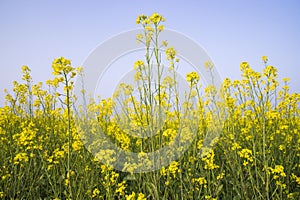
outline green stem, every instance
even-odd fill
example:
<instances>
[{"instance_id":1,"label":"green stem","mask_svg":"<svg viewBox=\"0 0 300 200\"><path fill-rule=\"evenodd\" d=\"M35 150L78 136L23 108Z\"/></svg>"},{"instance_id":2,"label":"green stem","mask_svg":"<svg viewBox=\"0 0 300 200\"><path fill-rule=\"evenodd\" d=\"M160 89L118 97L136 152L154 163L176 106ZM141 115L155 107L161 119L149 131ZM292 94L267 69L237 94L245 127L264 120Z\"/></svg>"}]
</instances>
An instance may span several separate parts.
<instances>
[{"instance_id":1,"label":"green stem","mask_svg":"<svg viewBox=\"0 0 300 200\"><path fill-rule=\"evenodd\" d=\"M66 101L67 107L68 125L68 150L67 167L67 176L69 183L68 181L69 197L70 198L72 199L72 190L71 186L70 169L70 163L71 145L71 118L70 101L70 96L69 83L68 78L66 73L64 73L65 82L66 88L66 97L67 103Z\"/></svg>"}]
</instances>

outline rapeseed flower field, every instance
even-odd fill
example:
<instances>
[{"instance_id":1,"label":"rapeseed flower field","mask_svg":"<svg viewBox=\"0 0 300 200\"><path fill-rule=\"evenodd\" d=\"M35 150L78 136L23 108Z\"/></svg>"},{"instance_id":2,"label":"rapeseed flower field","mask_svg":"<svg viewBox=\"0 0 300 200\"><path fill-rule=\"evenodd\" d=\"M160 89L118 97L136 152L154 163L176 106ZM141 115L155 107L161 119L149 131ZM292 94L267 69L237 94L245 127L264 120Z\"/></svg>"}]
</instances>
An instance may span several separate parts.
<instances>
[{"instance_id":1,"label":"rapeseed flower field","mask_svg":"<svg viewBox=\"0 0 300 200\"><path fill-rule=\"evenodd\" d=\"M137 41L144 44L146 50L144 59L133 62L134 76L137 88L122 82L111 98L98 100L90 99L86 106L77 106L76 102L79 97L74 95L74 82L76 77L84 76L84 69L73 67L70 60L62 57L55 59L52 64L54 78L43 83L36 83L32 80L30 67L22 66L23 82L13 82L13 91L7 92L5 104L0 110L0 199L118 199L122 200L169 199L300 199L300 94L289 92L289 78L278 80L278 72L276 68L268 64L268 58L262 55L263 72L257 72L246 62L240 63L241 80L224 79L220 88L213 85L202 87L201 82L202 77L196 72L185 74L189 89L185 95L184 103L180 101L176 69L180 62L175 48L164 41L160 44L158 38L164 27L165 18L157 12L149 16L139 15L135 22L143 27L143 32L137 36ZM155 170L151 170L154 162L147 154L167 146L172 146L168 155L175 160L165 158L166 164ZM108 144L99 135L99 131L125 152L136 152L139 163L134 164L108 148L104 149ZM214 66L210 61L204 64L207 70L214 70ZM180 146L174 145L179 137ZM168 70L168 76L164 75L163 70ZM83 87L82 96L86 95ZM118 162L118 169L114 168Z\"/></svg>"}]
</instances>

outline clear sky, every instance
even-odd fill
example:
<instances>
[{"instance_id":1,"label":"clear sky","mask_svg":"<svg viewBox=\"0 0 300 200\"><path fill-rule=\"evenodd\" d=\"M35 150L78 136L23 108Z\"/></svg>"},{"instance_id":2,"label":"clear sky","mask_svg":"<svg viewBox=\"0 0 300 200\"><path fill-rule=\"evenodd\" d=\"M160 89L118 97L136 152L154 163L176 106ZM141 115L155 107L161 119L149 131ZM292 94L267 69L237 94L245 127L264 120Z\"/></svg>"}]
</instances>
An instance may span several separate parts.
<instances>
[{"instance_id":1,"label":"clear sky","mask_svg":"<svg viewBox=\"0 0 300 200\"><path fill-rule=\"evenodd\" d=\"M89 54L100 44L118 33L137 28L135 20L138 15L143 13L147 15L158 12L166 18L165 27L178 31L188 36L204 47L214 62L221 76L236 79L240 78L239 65L242 61L248 61L252 67L259 71L264 67L260 57L266 54L269 58L269 64L273 65L278 68L280 77L291 77L292 92L300 92L300 60L300 0L253 0L249 1L235 0L218 1L214 0L118 0L97 0L91 1L67 0L63 1L55 0L42 1L36 0L0 0L0 54L1 62L0 67L1 71L0 86L0 105L3 105L4 88L11 88L12 80L20 80L21 65L27 65L31 68L34 81L44 81L52 77L51 72L51 64L54 58L62 56L71 59L74 66L82 65Z\"/></svg>"}]
</instances>

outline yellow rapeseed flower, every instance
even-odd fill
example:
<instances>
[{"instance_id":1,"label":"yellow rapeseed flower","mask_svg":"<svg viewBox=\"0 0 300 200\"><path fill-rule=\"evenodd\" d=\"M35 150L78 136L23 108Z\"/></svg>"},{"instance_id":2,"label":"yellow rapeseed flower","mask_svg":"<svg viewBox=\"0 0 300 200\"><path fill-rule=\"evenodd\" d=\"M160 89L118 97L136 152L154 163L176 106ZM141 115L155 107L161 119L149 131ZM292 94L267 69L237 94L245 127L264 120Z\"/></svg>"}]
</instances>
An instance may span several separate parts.
<instances>
[{"instance_id":1,"label":"yellow rapeseed flower","mask_svg":"<svg viewBox=\"0 0 300 200\"><path fill-rule=\"evenodd\" d=\"M207 179L206 181L205 177L201 177L197 178L193 178L192 181L193 182L198 184L201 185L207 184Z\"/></svg>"},{"instance_id":2,"label":"yellow rapeseed flower","mask_svg":"<svg viewBox=\"0 0 300 200\"><path fill-rule=\"evenodd\" d=\"M167 60L170 60L171 61L175 59L176 53L175 49L172 47L168 47L170 48L167 48L165 52L166 54Z\"/></svg>"},{"instance_id":3,"label":"yellow rapeseed flower","mask_svg":"<svg viewBox=\"0 0 300 200\"><path fill-rule=\"evenodd\" d=\"M28 162L29 160L28 155L25 153L18 153L14 158L14 164L17 165L23 162Z\"/></svg>"},{"instance_id":4,"label":"yellow rapeseed flower","mask_svg":"<svg viewBox=\"0 0 300 200\"><path fill-rule=\"evenodd\" d=\"M174 179L176 177L176 173L179 172L180 172L179 165L180 164L176 161L172 161L168 168L167 169L169 173L173 175Z\"/></svg>"},{"instance_id":5,"label":"yellow rapeseed flower","mask_svg":"<svg viewBox=\"0 0 300 200\"><path fill-rule=\"evenodd\" d=\"M266 62L267 64L268 60L267 56L262 56L262 60L265 64Z\"/></svg>"},{"instance_id":6,"label":"yellow rapeseed flower","mask_svg":"<svg viewBox=\"0 0 300 200\"><path fill-rule=\"evenodd\" d=\"M100 190L97 188L95 188L92 193L92 198L98 197L97 196L100 194Z\"/></svg>"},{"instance_id":7,"label":"yellow rapeseed flower","mask_svg":"<svg viewBox=\"0 0 300 200\"><path fill-rule=\"evenodd\" d=\"M143 15L139 15L136 20L136 24L140 24L141 23L146 19L147 19L147 16L146 16L142 14Z\"/></svg>"},{"instance_id":8,"label":"yellow rapeseed flower","mask_svg":"<svg viewBox=\"0 0 300 200\"><path fill-rule=\"evenodd\" d=\"M158 31L160 32L164 30L164 25L161 25L157 27Z\"/></svg>"},{"instance_id":9,"label":"yellow rapeseed flower","mask_svg":"<svg viewBox=\"0 0 300 200\"><path fill-rule=\"evenodd\" d=\"M280 177L278 176L285 177L286 177L286 175L284 171L284 167L281 165L275 165L275 168L273 168L269 167L269 171L270 171L272 175L273 173L273 178L276 179Z\"/></svg>"},{"instance_id":10,"label":"yellow rapeseed flower","mask_svg":"<svg viewBox=\"0 0 300 200\"><path fill-rule=\"evenodd\" d=\"M143 193L139 193L138 196L137 200L146 200L146 198L144 194Z\"/></svg>"},{"instance_id":11,"label":"yellow rapeseed flower","mask_svg":"<svg viewBox=\"0 0 300 200\"><path fill-rule=\"evenodd\" d=\"M205 155L202 159L202 161L204 161L205 162L204 169L212 170L220 167L218 165L214 163L214 155L215 157L214 150L212 149L208 149L208 153L207 151Z\"/></svg>"},{"instance_id":12,"label":"yellow rapeseed flower","mask_svg":"<svg viewBox=\"0 0 300 200\"><path fill-rule=\"evenodd\" d=\"M157 13L153 13L149 18L152 23L156 25L161 22L164 22L165 20L165 18L161 15Z\"/></svg>"},{"instance_id":13,"label":"yellow rapeseed flower","mask_svg":"<svg viewBox=\"0 0 300 200\"><path fill-rule=\"evenodd\" d=\"M300 187L300 177L296 176L293 172L291 175L291 179L294 180Z\"/></svg>"},{"instance_id":14,"label":"yellow rapeseed flower","mask_svg":"<svg viewBox=\"0 0 300 200\"><path fill-rule=\"evenodd\" d=\"M244 166L248 165L249 161L251 163L253 162L252 151L253 150L247 149L242 149L242 150L238 152L238 155L242 158L244 158L243 164Z\"/></svg>"},{"instance_id":15,"label":"yellow rapeseed flower","mask_svg":"<svg viewBox=\"0 0 300 200\"><path fill-rule=\"evenodd\" d=\"M207 69L212 70L214 66L212 62L210 61L206 61L204 64Z\"/></svg>"},{"instance_id":16,"label":"yellow rapeseed flower","mask_svg":"<svg viewBox=\"0 0 300 200\"><path fill-rule=\"evenodd\" d=\"M200 77L197 72L191 72L187 74L186 77L186 81L190 83L192 85L197 84L199 82L200 78Z\"/></svg>"},{"instance_id":17,"label":"yellow rapeseed flower","mask_svg":"<svg viewBox=\"0 0 300 200\"><path fill-rule=\"evenodd\" d=\"M141 60L137 60L134 64L134 69L136 70L143 67L144 66L144 62Z\"/></svg>"},{"instance_id":18,"label":"yellow rapeseed flower","mask_svg":"<svg viewBox=\"0 0 300 200\"><path fill-rule=\"evenodd\" d=\"M122 181L121 183L118 183L117 188L115 192L121 196L123 196L125 193L126 185L126 181Z\"/></svg>"},{"instance_id":19,"label":"yellow rapeseed flower","mask_svg":"<svg viewBox=\"0 0 300 200\"><path fill-rule=\"evenodd\" d=\"M134 200L136 195L135 191L134 193L133 191L130 195L126 195L126 200Z\"/></svg>"}]
</instances>

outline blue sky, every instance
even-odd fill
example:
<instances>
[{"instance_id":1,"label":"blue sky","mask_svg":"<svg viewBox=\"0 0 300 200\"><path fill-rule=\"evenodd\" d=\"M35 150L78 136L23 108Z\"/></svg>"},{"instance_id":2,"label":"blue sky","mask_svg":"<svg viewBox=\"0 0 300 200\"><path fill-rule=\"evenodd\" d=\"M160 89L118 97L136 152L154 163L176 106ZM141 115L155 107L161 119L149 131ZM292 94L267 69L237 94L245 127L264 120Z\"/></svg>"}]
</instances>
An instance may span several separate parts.
<instances>
[{"instance_id":1,"label":"blue sky","mask_svg":"<svg viewBox=\"0 0 300 200\"><path fill-rule=\"evenodd\" d=\"M0 105L3 104L4 88L11 88L12 80L20 80L21 65L27 65L31 68L33 77L36 82L52 78L51 71L51 63L54 58L62 56L71 59L74 66L82 65L89 54L100 44L118 33L137 28L135 20L138 15L143 13L149 15L156 11L160 13L166 18L165 27L178 31L188 36L204 47L214 62L221 76L236 79L240 78L239 65L242 61L248 61L253 68L260 71L264 67L260 57L266 54L269 58L269 64L278 68L280 77L291 77L292 92L300 92L299 70L300 66L299 58L300 48L300 3L296 0L281 1L277 0L255 0L247 1L229 0L225 1L207 0L147 0L132 1L128 0L62 1L55 0L49 1L27 0L26 1L2 0L0 4L0 25L1 29L0 46L1 69L0 90Z\"/></svg>"}]
</instances>

